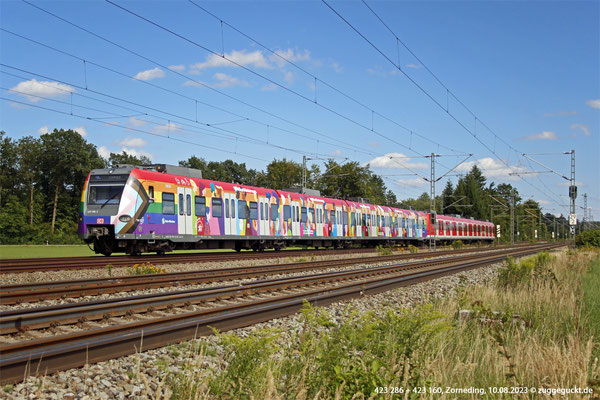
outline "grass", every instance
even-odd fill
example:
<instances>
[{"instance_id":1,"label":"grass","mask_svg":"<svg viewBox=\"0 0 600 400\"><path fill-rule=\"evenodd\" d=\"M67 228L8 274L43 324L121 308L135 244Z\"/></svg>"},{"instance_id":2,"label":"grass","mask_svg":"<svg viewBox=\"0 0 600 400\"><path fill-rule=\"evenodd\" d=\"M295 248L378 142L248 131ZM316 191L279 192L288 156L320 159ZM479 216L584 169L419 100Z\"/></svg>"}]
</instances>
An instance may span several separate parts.
<instances>
[{"instance_id":1,"label":"grass","mask_svg":"<svg viewBox=\"0 0 600 400\"><path fill-rule=\"evenodd\" d=\"M70 257L93 256L104 257L103 255L97 255L86 245L0 245L0 259L36 258L51 257ZM178 250L166 254L185 254L202 253L221 252L225 251L230 252L234 252L234 250L228 249L207 249L205 250ZM282 251L283 255L286 250L301 250L301 247L290 247ZM124 255L124 253L115 253L115 256ZM110 257L105 258L109 261Z\"/></svg>"},{"instance_id":2,"label":"grass","mask_svg":"<svg viewBox=\"0 0 600 400\"><path fill-rule=\"evenodd\" d=\"M583 295L584 312L591 331L597 341L600 341L600 258L597 258L590 266L588 270L585 274L582 280L583 284ZM600 357L600 351L598 351L595 356Z\"/></svg>"},{"instance_id":3,"label":"grass","mask_svg":"<svg viewBox=\"0 0 600 400\"><path fill-rule=\"evenodd\" d=\"M289 333L259 330L245 337L229 334L218 334L218 345L224 350L213 357L207 356L202 345L187 358L182 372L168 374L167 383L173 390L175 399L216 398L313 398L334 399L341 398L532 399L547 397L521 393L508 395L489 391L488 387L593 388L595 393L600 392L600 367L597 356L600 346L600 260L598 253L577 251L554 256L542 253L520 262L510 261L498 280L483 285L460 288L456 295L411 309L392 308L361 314L351 308L334 319L327 310L305 306L300 327ZM400 394L376 392L382 387L416 388L423 387L483 388L486 392L480 395L448 393L422 395L418 393ZM207 369L207 358L214 366Z\"/></svg>"}]
</instances>

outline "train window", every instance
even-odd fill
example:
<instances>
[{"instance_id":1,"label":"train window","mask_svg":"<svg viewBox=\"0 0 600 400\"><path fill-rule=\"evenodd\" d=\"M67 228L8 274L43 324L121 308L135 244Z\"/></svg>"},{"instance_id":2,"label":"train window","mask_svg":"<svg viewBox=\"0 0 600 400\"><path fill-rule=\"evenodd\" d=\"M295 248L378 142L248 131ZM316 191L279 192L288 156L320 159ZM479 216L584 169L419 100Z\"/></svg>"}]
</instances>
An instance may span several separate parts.
<instances>
[{"instance_id":1,"label":"train window","mask_svg":"<svg viewBox=\"0 0 600 400\"><path fill-rule=\"evenodd\" d=\"M343 212L343 224L348 224L348 212Z\"/></svg>"},{"instance_id":2,"label":"train window","mask_svg":"<svg viewBox=\"0 0 600 400\"><path fill-rule=\"evenodd\" d=\"M258 219L258 203L256 202L250 202L249 204L250 208L249 206L250 213L249 214L251 220L255 220Z\"/></svg>"},{"instance_id":3,"label":"train window","mask_svg":"<svg viewBox=\"0 0 600 400\"><path fill-rule=\"evenodd\" d=\"M288 205L284 205L283 208L283 217L285 221L291 219L291 207Z\"/></svg>"},{"instance_id":4,"label":"train window","mask_svg":"<svg viewBox=\"0 0 600 400\"><path fill-rule=\"evenodd\" d=\"M301 210L301 220L302 222L306 222L308 217L307 216L307 209L306 207L302 207Z\"/></svg>"},{"instance_id":5,"label":"train window","mask_svg":"<svg viewBox=\"0 0 600 400\"><path fill-rule=\"evenodd\" d=\"M175 198L173 193L163 192L162 195L162 213L165 214L175 214Z\"/></svg>"},{"instance_id":6,"label":"train window","mask_svg":"<svg viewBox=\"0 0 600 400\"><path fill-rule=\"evenodd\" d=\"M351 225L355 225L356 224L356 220L355 213L351 213L350 215L351 219Z\"/></svg>"},{"instance_id":7,"label":"train window","mask_svg":"<svg viewBox=\"0 0 600 400\"><path fill-rule=\"evenodd\" d=\"M299 222L300 220L300 207L298 206L296 206L296 222Z\"/></svg>"},{"instance_id":8,"label":"train window","mask_svg":"<svg viewBox=\"0 0 600 400\"><path fill-rule=\"evenodd\" d=\"M179 215L183 215L184 213L184 196L183 194L179 194L179 204L178 202L179 210Z\"/></svg>"},{"instance_id":9,"label":"train window","mask_svg":"<svg viewBox=\"0 0 600 400\"><path fill-rule=\"evenodd\" d=\"M315 212L314 208L310 208L308 209L311 217L311 222L315 222Z\"/></svg>"},{"instance_id":10,"label":"train window","mask_svg":"<svg viewBox=\"0 0 600 400\"><path fill-rule=\"evenodd\" d=\"M337 223L335 221L336 218L335 211L331 210L333 211L330 211L330 219L332 224L333 224Z\"/></svg>"},{"instance_id":11,"label":"train window","mask_svg":"<svg viewBox=\"0 0 600 400\"><path fill-rule=\"evenodd\" d=\"M206 212L206 208L205 203L206 201L204 197L195 197L195 212L196 216L205 216Z\"/></svg>"},{"instance_id":12,"label":"train window","mask_svg":"<svg viewBox=\"0 0 600 400\"><path fill-rule=\"evenodd\" d=\"M191 216L191 196L192 195L188 194L186 196L186 215Z\"/></svg>"},{"instance_id":13,"label":"train window","mask_svg":"<svg viewBox=\"0 0 600 400\"><path fill-rule=\"evenodd\" d=\"M212 216L216 218L220 218L223 215L222 210L223 203L222 199L218 198L213 198L212 201Z\"/></svg>"},{"instance_id":14,"label":"train window","mask_svg":"<svg viewBox=\"0 0 600 400\"><path fill-rule=\"evenodd\" d=\"M148 194L150 198L154 198L154 186L149 186L148 190Z\"/></svg>"},{"instance_id":15,"label":"train window","mask_svg":"<svg viewBox=\"0 0 600 400\"><path fill-rule=\"evenodd\" d=\"M279 216L279 212L278 205L276 204L272 204L271 207L271 220L276 221Z\"/></svg>"},{"instance_id":16,"label":"train window","mask_svg":"<svg viewBox=\"0 0 600 400\"><path fill-rule=\"evenodd\" d=\"M230 216L231 218L235 218L236 217L235 206L235 200L233 199L231 199L230 204Z\"/></svg>"},{"instance_id":17,"label":"train window","mask_svg":"<svg viewBox=\"0 0 600 400\"><path fill-rule=\"evenodd\" d=\"M248 215L248 207L246 202L244 201L239 201L238 199L238 218L241 219L247 219Z\"/></svg>"},{"instance_id":18,"label":"train window","mask_svg":"<svg viewBox=\"0 0 600 400\"><path fill-rule=\"evenodd\" d=\"M230 212L229 203L229 199L225 199L225 216L226 218L230 218Z\"/></svg>"},{"instance_id":19,"label":"train window","mask_svg":"<svg viewBox=\"0 0 600 400\"><path fill-rule=\"evenodd\" d=\"M262 220L266 219L264 217L264 210L263 203L260 203L260 219Z\"/></svg>"}]
</instances>

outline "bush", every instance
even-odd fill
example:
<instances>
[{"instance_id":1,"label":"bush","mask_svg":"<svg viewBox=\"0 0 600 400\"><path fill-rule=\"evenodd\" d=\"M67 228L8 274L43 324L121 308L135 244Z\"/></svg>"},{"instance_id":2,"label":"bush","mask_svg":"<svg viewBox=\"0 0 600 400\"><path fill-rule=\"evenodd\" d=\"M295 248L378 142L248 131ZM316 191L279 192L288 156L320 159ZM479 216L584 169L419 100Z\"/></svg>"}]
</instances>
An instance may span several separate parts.
<instances>
[{"instance_id":1,"label":"bush","mask_svg":"<svg viewBox=\"0 0 600 400\"><path fill-rule=\"evenodd\" d=\"M378 245L376 248L378 254L382 256L387 255L392 255L393 253L393 251L391 247L382 245Z\"/></svg>"},{"instance_id":2,"label":"bush","mask_svg":"<svg viewBox=\"0 0 600 400\"><path fill-rule=\"evenodd\" d=\"M498 275L498 283L500 287L507 288L514 288L524 284L530 284L533 279L542 280L547 280L552 281L557 279L548 265L555 258L547 252L541 252L532 257L527 258L518 263L512 257L508 257L506 263L506 267L499 270Z\"/></svg>"},{"instance_id":3,"label":"bush","mask_svg":"<svg viewBox=\"0 0 600 400\"><path fill-rule=\"evenodd\" d=\"M455 240L457 241L453 241L452 244L453 249L457 250L462 248L463 246L463 242L459 240Z\"/></svg>"},{"instance_id":4,"label":"bush","mask_svg":"<svg viewBox=\"0 0 600 400\"><path fill-rule=\"evenodd\" d=\"M600 229L594 230L588 230L578 234L575 240L577 247L595 247L600 248Z\"/></svg>"},{"instance_id":5,"label":"bush","mask_svg":"<svg viewBox=\"0 0 600 400\"><path fill-rule=\"evenodd\" d=\"M129 275L134 275L155 274L165 273L168 271L164 268L154 266L151 262L146 262L141 264L135 264L131 267L128 268Z\"/></svg>"},{"instance_id":6,"label":"bush","mask_svg":"<svg viewBox=\"0 0 600 400\"><path fill-rule=\"evenodd\" d=\"M409 244L408 249L411 254L417 253L418 251L417 247L414 246L414 245L410 245Z\"/></svg>"}]
</instances>

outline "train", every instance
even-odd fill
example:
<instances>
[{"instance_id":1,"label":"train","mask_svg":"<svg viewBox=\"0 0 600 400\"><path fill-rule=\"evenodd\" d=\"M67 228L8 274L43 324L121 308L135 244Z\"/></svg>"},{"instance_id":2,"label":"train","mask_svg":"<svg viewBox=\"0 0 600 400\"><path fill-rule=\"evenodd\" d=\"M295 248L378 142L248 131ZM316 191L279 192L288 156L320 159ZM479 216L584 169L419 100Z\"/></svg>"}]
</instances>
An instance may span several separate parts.
<instances>
[{"instance_id":1,"label":"train","mask_svg":"<svg viewBox=\"0 0 600 400\"><path fill-rule=\"evenodd\" d=\"M200 170L165 164L154 164L142 166L124 165L92 170L85 181L81 201L78 234L96 253L108 256L114 253L137 255L147 252L163 253L183 249L226 249L262 251L266 249L278 250L291 246L304 246L330 248L358 246L397 245L417 245L433 238L441 243L459 240L466 242L491 242L495 238L494 225L490 222L372 204L363 199L346 200L324 197L314 192L270 189L204 179Z\"/></svg>"}]
</instances>

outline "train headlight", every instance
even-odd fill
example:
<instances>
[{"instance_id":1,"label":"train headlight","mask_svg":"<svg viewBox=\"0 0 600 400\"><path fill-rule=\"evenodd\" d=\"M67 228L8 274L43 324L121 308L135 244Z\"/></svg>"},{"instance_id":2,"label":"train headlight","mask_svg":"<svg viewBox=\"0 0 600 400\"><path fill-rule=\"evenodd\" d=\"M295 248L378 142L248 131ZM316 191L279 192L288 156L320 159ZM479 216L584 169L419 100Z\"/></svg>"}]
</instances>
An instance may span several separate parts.
<instances>
[{"instance_id":1,"label":"train headlight","mask_svg":"<svg viewBox=\"0 0 600 400\"><path fill-rule=\"evenodd\" d=\"M122 222L126 223L130 221L131 220L131 216L127 215L123 215L119 217L119 220Z\"/></svg>"}]
</instances>

